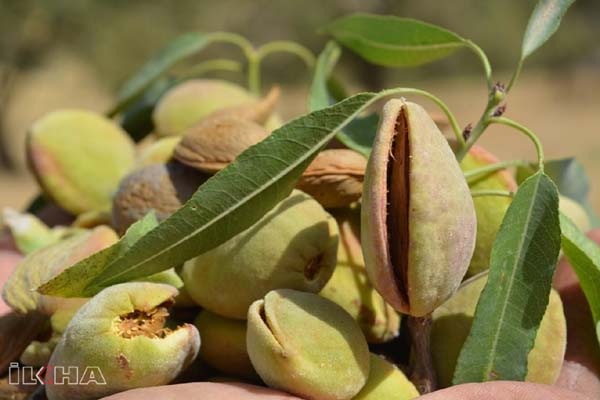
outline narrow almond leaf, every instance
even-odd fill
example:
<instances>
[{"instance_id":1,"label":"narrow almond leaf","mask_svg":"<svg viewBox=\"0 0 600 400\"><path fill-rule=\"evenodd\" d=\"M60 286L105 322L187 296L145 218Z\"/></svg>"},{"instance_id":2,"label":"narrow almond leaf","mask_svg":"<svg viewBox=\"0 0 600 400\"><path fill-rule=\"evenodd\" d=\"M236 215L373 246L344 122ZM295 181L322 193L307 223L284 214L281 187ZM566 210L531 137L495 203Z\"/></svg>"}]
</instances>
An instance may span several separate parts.
<instances>
[{"instance_id":1,"label":"narrow almond leaf","mask_svg":"<svg viewBox=\"0 0 600 400\"><path fill-rule=\"evenodd\" d=\"M585 295L591 310L593 319L596 327L596 335L600 344L600 247L590 239L567 217L561 213L560 218L560 222L562 238L562 246L564 253L571 264L578 277L582 289Z\"/></svg>"},{"instance_id":2,"label":"narrow almond leaf","mask_svg":"<svg viewBox=\"0 0 600 400\"><path fill-rule=\"evenodd\" d=\"M152 117L152 113L161 96L178 82L174 77L163 77L156 80L144 90L142 94L134 101L129 104L122 112L122 117L120 123L123 129L137 142L138 142L154 130L154 123Z\"/></svg>"},{"instance_id":3,"label":"narrow almond leaf","mask_svg":"<svg viewBox=\"0 0 600 400\"><path fill-rule=\"evenodd\" d=\"M347 89L339 78L332 74L327 82L327 88L331 97L334 99L334 103L342 100L350 96Z\"/></svg>"},{"instance_id":4,"label":"narrow almond leaf","mask_svg":"<svg viewBox=\"0 0 600 400\"><path fill-rule=\"evenodd\" d=\"M314 111L327 107L335 102L333 97L330 93L329 86L329 80L341 53L341 50L335 42L328 42L325 48L318 57L309 96L309 110ZM344 130L337 133L336 138L347 147L356 151L368 157L376 132L379 119L378 115L373 113L363 117L359 117L353 120Z\"/></svg>"},{"instance_id":5,"label":"narrow almond leaf","mask_svg":"<svg viewBox=\"0 0 600 400\"><path fill-rule=\"evenodd\" d=\"M147 276L181 264L187 260L219 245L252 225L279 202L288 196L303 171L317 154L338 131L344 127L365 108L382 97L396 93L393 89L375 93L361 93L325 109L319 110L296 119L276 130L268 138L246 150L230 165L205 182L185 205L134 244L124 253L110 259L104 257L86 275L77 278L90 283L84 288L59 275L60 283L48 284L41 288L42 293L63 296L76 296L85 293L93 293L113 284Z\"/></svg>"},{"instance_id":6,"label":"narrow almond leaf","mask_svg":"<svg viewBox=\"0 0 600 400\"><path fill-rule=\"evenodd\" d=\"M560 193L576 201L584 208L593 227L600 226L600 220L596 214L589 200L590 185L588 177L582 164L574 158L564 158L566 159L551 160L545 164L545 170L548 175L556 184Z\"/></svg>"},{"instance_id":7,"label":"narrow almond leaf","mask_svg":"<svg viewBox=\"0 0 600 400\"><path fill-rule=\"evenodd\" d=\"M338 61L341 54L341 49L335 42L331 41L326 44L324 49L319 55L315 66L314 73L309 95L309 103L308 105L309 111L316 111L328 107L332 103L332 99L329 93L327 82L334 68Z\"/></svg>"},{"instance_id":8,"label":"narrow almond leaf","mask_svg":"<svg viewBox=\"0 0 600 400\"><path fill-rule=\"evenodd\" d=\"M440 27L413 19L379 15L359 13L337 19L324 27L323 31L330 34L338 41L371 63L389 67L398 67L417 66L435 61L451 54L458 49L465 46L465 40L456 34Z\"/></svg>"},{"instance_id":9,"label":"narrow almond leaf","mask_svg":"<svg viewBox=\"0 0 600 400\"><path fill-rule=\"evenodd\" d=\"M575 159L575 158L567 158L545 161L545 172L553 181L556 185L560 193L579 203L585 210L594 227L600 226L600 221L589 201L590 184L589 179L582 164ZM517 181L520 183L533 174L537 168L535 162L528 166L521 166L517 168Z\"/></svg>"},{"instance_id":10,"label":"narrow almond leaf","mask_svg":"<svg viewBox=\"0 0 600 400\"><path fill-rule=\"evenodd\" d=\"M363 117L357 118L345 128L343 132L338 133L337 137L339 141L349 148L354 150L368 157L371 151L379 122L379 115L374 112Z\"/></svg>"},{"instance_id":11,"label":"narrow almond leaf","mask_svg":"<svg viewBox=\"0 0 600 400\"><path fill-rule=\"evenodd\" d=\"M58 293L60 290L60 295L66 297L89 297L95 294L86 290L86 286L90 283L92 279L103 271L111 261L125 253L143 236L158 225L158 221L155 213L151 212L143 218L132 225L118 242L107 248L86 258L65 270L59 275L37 288L38 292L43 294Z\"/></svg>"},{"instance_id":12,"label":"narrow almond leaf","mask_svg":"<svg viewBox=\"0 0 600 400\"><path fill-rule=\"evenodd\" d=\"M521 61L529 56L544 44L557 30L564 15L569 7L573 4L575 0L539 0L529 20L523 40L521 54Z\"/></svg>"},{"instance_id":13,"label":"narrow almond leaf","mask_svg":"<svg viewBox=\"0 0 600 400\"><path fill-rule=\"evenodd\" d=\"M198 32L190 32L181 35L176 38L144 64L138 72L124 84L117 97L117 103L109 113L110 115L114 115L140 96L141 96L145 89L177 63L191 55L196 53L218 39L214 34Z\"/></svg>"},{"instance_id":14,"label":"narrow almond leaf","mask_svg":"<svg viewBox=\"0 0 600 400\"><path fill-rule=\"evenodd\" d=\"M537 172L521 185L508 209L495 241L491 255L489 277L478 303L470 333L461 351L453 380L454 384L495 380L509 380L522 381L526 377L528 355L533 346L539 325L547 306L553 276L560 247L560 230L558 214L558 195L555 185L543 172Z\"/></svg>"}]
</instances>

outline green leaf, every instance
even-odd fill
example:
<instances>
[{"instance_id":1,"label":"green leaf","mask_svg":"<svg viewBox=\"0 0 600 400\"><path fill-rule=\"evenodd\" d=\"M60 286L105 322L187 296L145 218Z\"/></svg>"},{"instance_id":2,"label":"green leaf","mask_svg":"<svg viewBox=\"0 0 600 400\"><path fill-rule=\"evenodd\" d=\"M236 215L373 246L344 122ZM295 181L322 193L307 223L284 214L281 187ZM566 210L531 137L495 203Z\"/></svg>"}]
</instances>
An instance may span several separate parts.
<instances>
[{"instance_id":1,"label":"green leaf","mask_svg":"<svg viewBox=\"0 0 600 400\"><path fill-rule=\"evenodd\" d=\"M145 64L141 68L137 73L124 84L117 97L117 103L113 108L109 114L114 115L143 94L144 90L178 62L201 50L214 41L218 40L214 34L198 32L190 32L179 36L154 56Z\"/></svg>"},{"instance_id":2,"label":"green leaf","mask_svg":"<svg viewBox=\"0 0 600 400\"><path fill-rule=\"evenodd\" d=\"M589 194L590 189L589 180L582 165L574 158L566 158L564 159L552 160L545 162L545 171L558 187L560 193L573 199L579 202L586 200Z\"/></svg>"},{"instance_id":3,"label":"green leaf","mask_svg":"<svg viewBox=\"0 0 600 400\"><path fill-rule=\"evenodd\" d=\"M565 158L563 159L551 160L545 162L545 171L550 178L555 182L561 194L570 198L582 205L588 215L593 226L600 226L600 221L594 211L589 201L590 184L589 179L582 165L574 158ZM518 167L517 172L517 181L520 183L535 172L536 167L535 163L530 166Z\"/></svg>"},{"instance_id":4,"label":"green leaf","mask_svg":"<svg viewBox=\"0 0 600 400\"><path fill-rule=\"evenodd\" d=\"M575 0L539 0L529 20L523 40L521 54L521 61L529 56L544 44L557 30L564 15L569 7L573 4Z\"/></svg>"},{"instance_id":5,"label":"green leaf","mask_svg":"<svg viewBox=\"0 0 600 400\"><path fill-rule=\"evenodd\" d=\"M543 172L538 172L523 182L508 209L495 241L491 254L489 276L477 306L471 331L461 351L453 380L454 384L495 380L510 380L523 381L526 375L528 355L533 346L538 328L547 306L553 276L560 247L560 230L558 214L558 195L555 185Z\"/></svg>"},{"instance_id":6,"label":"green leaf","mask_svg":"<svg viewBox=\"0 0 600 400\"><path fill-rule=\"evenodd\" d=\"M314 71L313 79L309 95L309 103L308 105L309 111L314 111L328 107L331 103L331 97L329 93L327 82L334 68L338 61L341 54L341 49L335 42L331 41L326 44L324 49L318 57Z\"/></svg>"},{"instance_id":7,"label":"green leaf","mask_svg":"<svg viewBox=\"0 0 600 400\"><path fill-rule=\"evenodd\" d=\"M571 264L578 277L581 287L589 304L596 329L596 335L600 344L600 247L590 239L581 231L575 225L568 217L561 213L560 218L560 222L562 238L562 246L564 253Z\"/></svg>"},{"instance_id":8,"label":"green leaf","mask_svg":"<svg viewBox=\"0 0 600 400\"><path fill-rule=\"evenodd\" d=\"M440 27L412 19L396 17L358 13L338 19L325 26L323 31L330 34L338 41L371 63L389 67L398 67L417 66L435 61L451 54L458 49L465 46L465 40L456 34Z\"/></svg>"},{"instance_id":9,"label":"green leaf","mask_svg":"<svg viewBox=\"0 0 600 400\"><path fill-rule=\"evenodd\" d=\"M343 131L338 133L337 137L339 141L349 148L354 150L362 154L366 157L369 157L378 127L379 121L379 114L373 113L363 117L357 118L350 123Z\"/></svg>"},{"instance_id":10,"label":"green leaf","mask_svg":"<svg viewBox=\"0 0 600 400\"><path fill-rule=\"evenodd\" d=\"M325 109L316 111L296 119L276 130L266 139L245 151L230 165L205 182L185 205L129 248L124 254L120 252L117 257L104 257L93 264L94 276L83 290L87 293L100 290L104 287L153 274L178 265L217 246L251 226L279 202L289 195L297 180L308 165L333 136L374 101L403 89L370 93L361 93ZM82 287L59 276L63 285L46 286L43 292L47 294L66 296L81 295Z\"/></svg>"},{"instance_id":11,"label":"green leaf","mask_svg":"<svg viewBox=\"0 0 600 400\"><path fill-rule=\"evenodd\" d=\"M152 114L155 106L164 93L176 84L177 80L172 77L164 77L157 80L147 87L139 98L124 109L122 114L121 125L125 130L136 142L141 140L154 130L154 123L152 118Z\"/></svg>"},{"instance_id":12,"label":"green leaf","mask_svg":"<svg viewBox=\"0 0 600 400\"><path fill-rule=\"evenodd\" d=\"M325 48L318 57L316 65L312 84L309 96L309 110L313 111L327 107L334 102L333 97L330 93L330 87L332 83L330 79L331 74L341 54L341 50L335 42L328 42ZM336 138L347 147L356 151L368 157L376 132L379 118L378 115L373 113L365 117L357 118L350 123L344 130L337 133ZM340 92L344 91L339 82L335 82Z\"/></svg>"},{"instance_id":13,"label":"green leaf","mask_svg":"<svg viewBox=\"0 0 600 400\"><path fill-rule=\"evenodd\" d=\"M330 76L329 80L327 82L327 86L330 96L334 99L334 103L340 101L350 96L346 88L341 81L341 80L334 76Z\"/></svg>"},{"instance_id":14,"label":"green leaf","mask_svg":"<svg viewBox=\"0 0 600 400\"><path fill-rule=\"evenodd\" d=\"M111 261L126 253L129 249L147 233L158 225L158 221L154 212L150 212L143 218L132 225L118 242L107 248L86 258L74 265L70 267L54 278L37 288L37 291L42 294L49 294L66 297L89 297L97 293L100 290L88 290L86 286L103 271Z\"/></svg>"}]
</instances>

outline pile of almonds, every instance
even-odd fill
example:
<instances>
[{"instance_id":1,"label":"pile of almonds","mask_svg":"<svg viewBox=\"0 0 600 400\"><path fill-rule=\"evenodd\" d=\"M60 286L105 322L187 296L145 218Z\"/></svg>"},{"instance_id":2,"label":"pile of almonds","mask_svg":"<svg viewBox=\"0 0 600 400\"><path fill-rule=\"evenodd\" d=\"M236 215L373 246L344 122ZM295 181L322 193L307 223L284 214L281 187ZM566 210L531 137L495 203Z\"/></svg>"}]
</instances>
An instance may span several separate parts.
<instances>
[{"instance_id":1,"label":"pile of almonds","mask_svg":"<svg viewBox=\"0 0 600 400\"><path fill-rule=\"evenodd\" d=\"M95 399L136 388L202 381L215 382L232 381L256 385L256 393L271 392L258 386L266 386L309 400L410 399L432 389L437 375L437 387L449 387L459 352L469 332L478 298L485 282L491 247L510 201L509 197L471 198L471 188L516 190L516 181L508 171L493 172L467 184L463 172L497 162L486 150L475 146L461 164L457 163L451 146L427 112L417 104L391 99L385 106L369 160L355 151L334 146L322 150L306 169L293 192L248 229L177 267L139 281L110 286L91 298L63 298L41 295L33 290L73 264L116 243L130 226L153 210L162 221L179 209L205 181L237 158L244 150L268 137L281 122L275 110L280 93L275 87L263 98L256 98L237 85L219 80L192 79L175 86L163 95L152 114L154 131L138 144L114 121L87 110L59 110L42 117L30 129L27 146L29 164L47 200L45 211L28 214L5 210L2 222L24 257L5 284L2 293L5 302L28 322L14 322L12 334L22 337L5 361L20 361L20 366L42 366L97 367L102 375L81 383L44 385L47 399ZM553 291L530 358L527 381L550 384L557 381L565 352L566 324L560 297ZM429 321L432 341L422 345L406 328L420 321ZM560 206L583 226L588 222L577 206L563 201ZM45 217L49 208L62 217L59 224ZM56 382L63 378L50 368L45 380ZM114 398L131 398L125 393Z\"/></svg>"}]
</instances>

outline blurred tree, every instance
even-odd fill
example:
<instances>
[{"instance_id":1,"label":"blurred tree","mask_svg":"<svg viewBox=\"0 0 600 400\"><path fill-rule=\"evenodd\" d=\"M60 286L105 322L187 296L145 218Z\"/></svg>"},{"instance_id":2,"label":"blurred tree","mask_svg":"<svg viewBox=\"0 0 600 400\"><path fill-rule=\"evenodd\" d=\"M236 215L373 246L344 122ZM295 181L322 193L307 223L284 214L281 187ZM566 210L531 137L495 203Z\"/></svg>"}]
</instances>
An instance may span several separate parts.
<instances>
[{"instance_id":1,"label":"blurred tree","mask_svg":"<svg viewBox=\"0 0 600 400\"><path fill-rule=\"evenodd\" d=\"M0 164L6 168L13 168L5 143L6 134L4 127L4 116L13 91L14 84L18 75L34 67L46 54L49 50L47 45L52 34L48 29L52 29L53 25L39 24L43 18L40 14L42 10L33 6L33 1L22 0L24 1L7 1L2 4L2 11L0 15L0 24L5 30L0 37L0 52L2 56L0 64Z\"/></svg>"},{"instance_id":2,"label":"blurred tree","mask_svg":"<svg viewBox=\"0 0 600 400\"><path fill-rule=\"evenodd\" d=\"M0 163L7 165L8 159L3 140L3 113L10 99L15 80L57 52L66 50L90 63L107 87L114 90L153 53L180 33L191 30L213 31L220 30L238 32L258 44L277 39L296 40L317 53L328 38L317 33L318 28L334 18L358 11L408 16L441 25L477 42L488 54L496 70L512 68L517 60L521 36L535 0L506 0L498 1L458 0L443 2L436 0L405 1L389 0L291 0L285 1L263 0L127 0L1 0L0 6ZM578 0L561 26L561 33L551 40L545 50L535 54L528 63L546 68L573 68L582 63L600 64L600 48L596 39L600 34L600 2L596 0ZM463 50L457 55L424 68L393 70L373 67L345 51L342 71L350 75L356 87L375 89L390 83L407 82L416 78L481 73L477 59ZM288 55L276 55L264 63L265 80L292 83L308 82L308 77L302 63ZM240 58L240 53L229 45L211 46L201 57L224 56Z\"/></svg>"},{"instance_id":3,"label":"blurred tree","mask_svg":"<svg viewBox=\"0 0 600 400\"><path fill-rule=\"evenodd\" d=\"M345 14L358 11L408 16L444 26L479 43L499 69L512 67L516 61L519 43L528 17L536 0L510 0L496 1L456 0L449 2L434 0L407 1L387 0L372 0L367 2L358 0L294 0L284 1L262 0L247 1L243 0L129 0L125 2L117 0L3 0L0 4L0 23L2 27L0 50L4 61L8 49L23 41L23 27L29 24L33 35L44 43L42 56L59 47L65 47L90 61L110 86L114 87L134 70L151 54L178 34L190 30L224 30L237 32L246 36L256 43L279 39L297 40L317 52L328 38L317 34L318 28L332 19ZM569 12L558 35L548 44L549 50L536 54L533 63L550 67L563 66L567 63L595 60L598 53L595 37L600 33L600 2L593 0L579 0ZM295 80L303 67L292 58L286 59L276 67L265 66L277 80ZM443 72L480 72L475 62L465 70L465 63L456 57L436 64L425 72L426 75ZM221 54L227 46L220 46L210 49L207 55Z\"/></svg>"}]
</instances>

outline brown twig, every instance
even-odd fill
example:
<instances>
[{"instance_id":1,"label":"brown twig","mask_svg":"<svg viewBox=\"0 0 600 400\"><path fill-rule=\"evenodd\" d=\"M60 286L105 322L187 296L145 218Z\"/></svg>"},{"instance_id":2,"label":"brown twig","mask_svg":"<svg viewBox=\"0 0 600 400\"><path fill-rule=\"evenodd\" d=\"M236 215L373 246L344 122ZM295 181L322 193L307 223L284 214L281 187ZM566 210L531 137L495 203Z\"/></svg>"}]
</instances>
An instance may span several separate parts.
<instances>
[{"instance_id":1,"label":"brown twig","mask_svg":"<svg viewBox=\"0 0 600 400\"><path fill-rule=\"evenodd\" d=\"M411 355L411 380L421 394L433 392L436 388L437 384L437 380L432 358L430 346L430 338L432 321L431 314L423 317L417 317L409 316L407 320L409 330L412 342Z\"/></svg>"}]
</instances>

